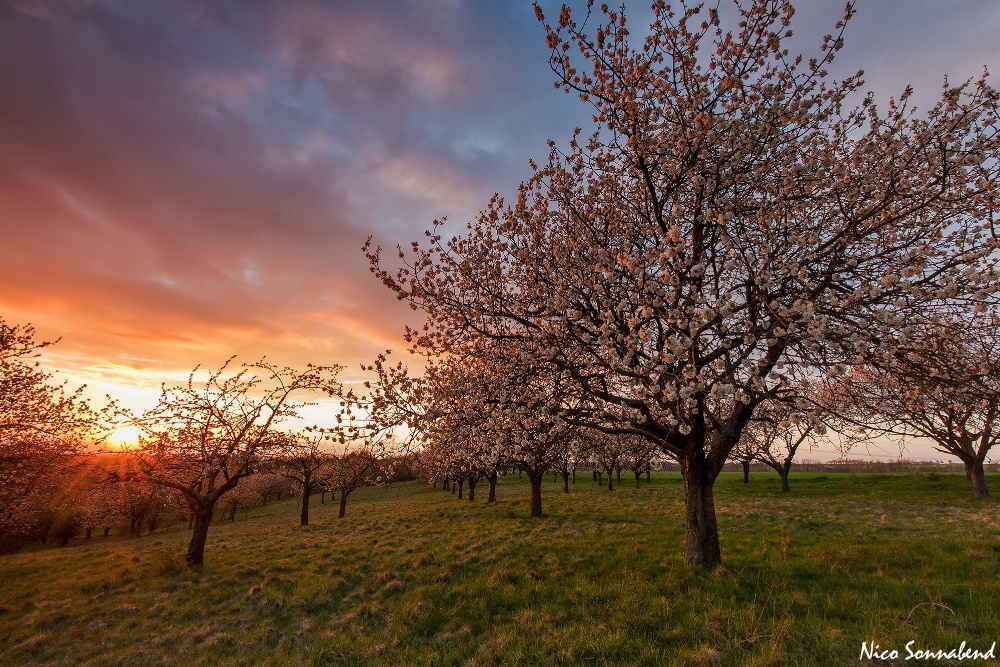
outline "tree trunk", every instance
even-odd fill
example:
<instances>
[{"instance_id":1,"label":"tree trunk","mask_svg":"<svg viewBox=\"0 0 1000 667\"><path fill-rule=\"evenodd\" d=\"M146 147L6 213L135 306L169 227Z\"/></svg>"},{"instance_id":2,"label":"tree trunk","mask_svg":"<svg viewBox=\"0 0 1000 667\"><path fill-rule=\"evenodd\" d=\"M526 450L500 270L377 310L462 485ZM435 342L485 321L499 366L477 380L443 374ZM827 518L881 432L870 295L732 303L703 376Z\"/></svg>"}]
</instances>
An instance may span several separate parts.
<instances>
[{"instance_id":1,"label":"tree trunk","mask_svg":"<svg viewBox=\"0 0 1000 667\"><path fill-rule=\"evenodd\" d=\"M685 565L696 566L709 571L721 563L721 550L719 540L717 521L714 505L714 479L710 479L705 468L707 462L703 459L699 461L682 461L682 472L685 482L686 524L686 538Z\"/></svg>"},{"instance_id":2,"label":"tree trunk","mask_svg":"<svg viewBox=\"0 0 1000 667\"><path fill-rule=\"evenodd\" d=\"M542 511L541 490L544 472L534 473L536 474L529 473L529 478L531 490L531 503L530 516L534 518L537 517L542 517Z\"/></svg>"},{"instance_id":3,"label":"tree trunk","mask_svg":"<svg viewBox=\"0 0 1000 667\"><path fill-rule=\"evenodd\" d=\"M108 537L110 532L111 528L109 525L108 527L104 527L103 532L103 537Z\"/></svg>"},{"instance_id":4,"label":"tree trunk","mask_svg":"<svg viewBox=\"0 0 1000 667\"><path fill-rule=\"evenodd\" d=\"M458 498L461 499L463 498L464 485L465 481L464 479L460 479L458 483Z\"/></svg>"},{"instance_id":5,"label":"tree trunk","mask_svg":"<svg viewBox=\"0 0 1000 667\"><path fill-rule=\"evenodd\" d=\"M790 465L785 465L778 470L781 481L782 492L789 492L790 490L788 479L789 477Z\"/></svg>"},{"instance_id":6,"label":"tree trunk","mask_svg":"<svg viewBox=\"0 0 1000 667\"><path fill-rule=\"evenodd\" d=\"M613 470L609 469L607 473L608 475L608 491L614 491L613 474ZM620 482L620 477L619 480Z\"/></svg>"},{"instance_id":7,"label":"tree trunk","mask_svg":"<svg viewBox=\"0 0 1000 667\"><path fill-rule=\"evenodd\" d=\"M346 512L347 499L349 491L345 490L342 490L338 517L343 518Z\"/></svg>"},{"instance_id":8,"label":"tree trunk","mask_svg":"<svg viewBox=\"0 0 1000 667\"><path fill-rule=\"evenodd\" d=\"M743 475L743 480L744 484L749 484L750 461L747 460L742 461Z\"/></svg>"},{"instance_id":9,"label":"tree trunk","mask_svg":"<svg viewBox=\"0 0 1000 667\"><path fill-rule=\"evenodd\" d=\"M621 469L619 466L616 470L617 481L620 483L621 481ZM609 472L609 476L610 478L610 474Z\"/></svg>"},{"instance_id":10,"label":"tree trunk","mask_svg":"<svg viewBox=\"0 0 1000 667\"><path fill-rule=\"evenodd\" d=\"M634 472L636 489L640 489L640 479L641 473L639 469L636 469Z\"/></svg>"},{"instance_id":11,"label":"tree trunk","mask_svg":"<svg viewBox=\"0 0 1000 667\"><path fill-rule=\"evenodd\" d=\"M468 481L469 483L469 502L474 502L475 490L476 484L478 483L478 479L475 477L470 477Z\"/></svg>"},{"instance_id":12,"label":"tree trunk","mask_svg":"<svg viewBox=\"0 0 1000 667\"><path fill-rule=\"evenodd\" d=\"M325 504L325 496L326 492L327 491L323 490L321 492L321 504Z\"/></svg>"},{"instance_id":13,"label":"tree trunk","mask_svg":"<svg viewBox=\"0 0 1000 667\"><path fill-rule=\"evenodd\" d=\"M202 506L197 509L194 514L194 521L192 537L188 549L186 557L186 562L190 567L203 565L204 552L207 539L208 530L214 513L214 502Z\"/></svg>"},{"instance_id":14,"label":"tree trunk","mask_svg":"<svg viewBox=\"0 0 1000 667\"><path fill-rule=\"evenodd\" d=\"M304 485L303 488L301 500L300 526L306 526L309 522L309 508L311 491L311 487L308 485Z\"/></svg>"},{"instance_id":15,"label":"tree trunk","mask_svg":"<svg viewBox=\"0 0 1000 667\"><path fill-rule=\"evenodd\" d=\"M647 483L651 483L651 467L647 467L646 470L646 479Z\"/></svg>"},{"instance_id":16,"label":"tree trunk","mask_svg":"<svg viewBox=\"0 0 1000 667\"><path fill-rule=\"evenodd\" d=\"M572 482L575 486L576 482L576 468L573 468L572 473Z\"/></svg>"},{"instance_id":17,"label":"tree trunk","mask_svg":"<svg viewBox=\"0 0 1000 667\"><path fill-rule=\"evenodd\" d=\"M563 473L564 491L565 494L569 494L570 491L569 486L569 471Z\"/></svg>"},{"instance_id":18,"label":"tree trunk","mask_svg":"<svg viewBox=\"0 0 1000 667\"><path fill-rule=\"evenodd\" d=\"M603 486L603 473L601 472L596 472L595 470L595 477L599 486Z\"/></svg>"},{"instance_id":19,"label":"tree trunk","mask_svg":"<svg viewBox=\"0 0 1000 667\"><path fill-rule=\"evenodd\" d=\"M93 528L87 528L85 532L85 539L90 539L92 534Z\"/></svg>"},{"instance_id":20,"label":"tree trunk","mask_svg":"<svg viewBox=\"0 0 1000 667\"><path fill-rule=\"evenodd\" d=\"M238 505L235 501L231 506L230 516L229 518L230 522L234 522L236 513L237 513Z\"/></svg>"},{"instance_id":21,"label":"tree trunk","mask_svg":"<svg viewBox=\"0 0 1000 667\"><path fill-rule=\"evenodd\" d=\"M977 460L965 464L967 477L969 477L973 483L974 497L978 499L990 498L986 480L983 462L982 460Z\"/></svg>"},{"instance_id":22,"label":"tree trunk","mask_svg":"<svg viewBox=\"0 0 1000 667\"><path fill-rule=\"evenodd\" d=\"M489 487L488 498L487 503L494 503L496 500L496 488L497 480L498 476L496 470L488 476Z\"/></svg>"}]
</instances>

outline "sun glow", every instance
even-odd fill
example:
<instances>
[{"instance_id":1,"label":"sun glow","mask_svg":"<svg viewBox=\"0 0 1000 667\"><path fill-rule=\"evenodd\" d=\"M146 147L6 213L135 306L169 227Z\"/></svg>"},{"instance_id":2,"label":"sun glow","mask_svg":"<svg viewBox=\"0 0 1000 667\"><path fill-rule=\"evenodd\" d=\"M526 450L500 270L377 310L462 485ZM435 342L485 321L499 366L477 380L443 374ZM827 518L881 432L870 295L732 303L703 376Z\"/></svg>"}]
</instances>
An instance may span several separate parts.
<instances>
[{"instance_id":1,"label":"sun glow","mask_svg":"<svg viewBox=\"0 0 1000 667\"><path fill-rule=\"evenodd\" d=\"M114 430L108 437L109 444L116 448L121 449L133 446L138 444L140 436L140 430L134 426L124 426Z\"/></svg>"}]
</instances>

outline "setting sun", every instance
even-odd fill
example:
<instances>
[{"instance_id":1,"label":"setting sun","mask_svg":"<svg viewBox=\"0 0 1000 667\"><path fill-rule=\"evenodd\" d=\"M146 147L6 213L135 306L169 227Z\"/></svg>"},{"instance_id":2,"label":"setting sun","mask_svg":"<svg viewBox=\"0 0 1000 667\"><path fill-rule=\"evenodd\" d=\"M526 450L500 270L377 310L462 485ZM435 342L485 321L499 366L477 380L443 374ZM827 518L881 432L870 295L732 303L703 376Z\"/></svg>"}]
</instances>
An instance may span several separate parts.
<instances>
[{"instance_id":1,"label":"setting sun","mask_svg":"<svg viewBox=\"0 0 1000 667\"><path fill-rule=\"evenodd\" d=\"M108 442L117 448L125 448L138 444L141 431L136 426L125 426L119 428L112 432L108 438Z\"/></svg>"}]
</instances>

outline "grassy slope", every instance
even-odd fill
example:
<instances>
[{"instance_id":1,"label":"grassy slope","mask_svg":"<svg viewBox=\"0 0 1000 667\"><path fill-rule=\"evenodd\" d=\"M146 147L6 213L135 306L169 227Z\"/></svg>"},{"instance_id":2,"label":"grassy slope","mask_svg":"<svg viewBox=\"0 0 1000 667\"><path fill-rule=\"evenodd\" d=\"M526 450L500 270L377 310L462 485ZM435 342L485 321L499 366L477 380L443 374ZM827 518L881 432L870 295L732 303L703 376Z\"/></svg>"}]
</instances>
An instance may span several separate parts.
<instances>
[{"instance_id":1,"label":"grassy slope","mask_svg":"<svg viewBox=\"0 0 1000 667\"><path fill-rule=\"evenodd\" d=\"M334 504L315 504L312 526L298 527L295 501L271 505L252 518L212 526L204 569L192 572L181 566L187 535L185 530L132 540L104 541L0 558L0 664L266 664L287 665L614 664L857 665L862 640L900 649L912 638L922 647L949 648L963 641L986 648L1000 637L1000 538L995 501L975 502L963 475L792 475L792 493L782 495L775 475L755 475L748 488L737 475L724 475L716 488L725 567L710 576L683 568L683 489L678 476L664 473L637 491L626 481L612 494L582 476L568 497L552 482L544 486L545 519L528 520L528 485L511 478L501 485L496 506L484 506L485 482L475 505L419 484L357 492L340 522ZM1000 492L1000 476L993 475L989 483Z\"/></svg>"}]
</instances>

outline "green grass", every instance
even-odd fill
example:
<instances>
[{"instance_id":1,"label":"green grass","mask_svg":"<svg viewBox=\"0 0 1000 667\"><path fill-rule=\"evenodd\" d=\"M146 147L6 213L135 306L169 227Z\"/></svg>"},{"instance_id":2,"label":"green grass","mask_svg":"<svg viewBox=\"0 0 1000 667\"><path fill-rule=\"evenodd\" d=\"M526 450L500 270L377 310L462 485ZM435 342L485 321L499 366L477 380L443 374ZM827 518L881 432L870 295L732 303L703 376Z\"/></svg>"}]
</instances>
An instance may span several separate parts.
<instances>
[{"instance_id":1,"label":"green grass","mask_svg":"<svg viewBox=\"0 0 1000 667\"><path fill-rule=\"evenodd\" d=\"M0 557L0 664L145 665L572 665L856 665L863 640L902 650L911 639L921 648L952 648L964 641L984 649L1000 637L1000 542L996 501L974 502L970 485L961 474L792 474L792 493L781 494L777 475L754 474L748 487L738 475L722 475L716 493L725 567L709 575L683 567L683 487L678 475L662 474L638 490L625 478L613 494L582 475L567 497L550 481L544 486L545 519L528 519L528 483L509 477L500 485L497 505L485 506L485 482L474 505L418 483L352 494L346 518L337 521L335 504L314 502L311 527L298 527L295 500L270 505L244 519L212 526L204 568L191 571L182 565L188 533L182 529L131 540L94 539L65 548ZM1000 491L1000 474L989 480Z\"/></svg>"}]
</instances>

